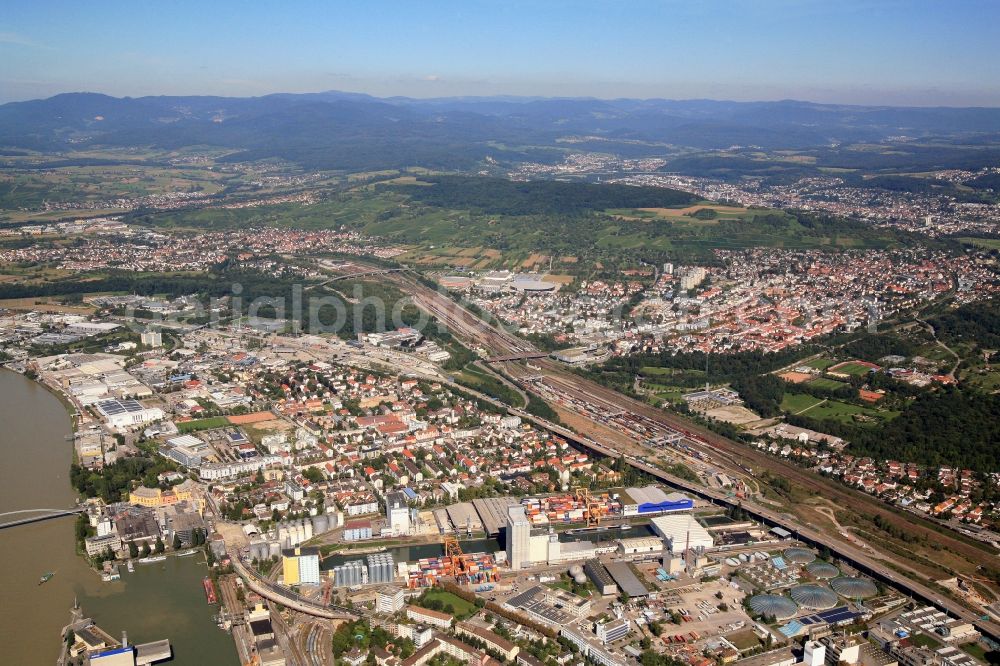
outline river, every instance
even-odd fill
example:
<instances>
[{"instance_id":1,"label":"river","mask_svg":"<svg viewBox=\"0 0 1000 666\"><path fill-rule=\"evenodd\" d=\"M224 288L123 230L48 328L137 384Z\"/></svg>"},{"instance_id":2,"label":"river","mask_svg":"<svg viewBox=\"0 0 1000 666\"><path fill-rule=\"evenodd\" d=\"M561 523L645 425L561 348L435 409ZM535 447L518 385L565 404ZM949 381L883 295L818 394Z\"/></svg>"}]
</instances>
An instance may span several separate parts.
<instances>
[{"instance_id":1,"label":"river","mask_svg":"<svg viewBox=\"0 0 1000 666\"><path fill-rule=\"evenodd\" d=\"M74 551L74 518L66 517L0 531L0 582L3 592L0 608L0 644L4 652L3 663L52 666L59 653L59 631L70 619L70 610L76 597L85 613L115 637L127 630L130 642L138 643L165 638L172 642L177 666L202 664L237 665L234 641L211 621L216 608L208 605L200 582L206 571L202 554L181 558L171 557L161 563L137 566L134 575L122 569L122 581L105 584ZM67 479L72 455L70 418L61 402L44 388L14 372L0 369L0 513L31 508L62 508L74 506L76 496ZM38 577L49 570L57 573L48 583L38 586Z\"/></svg>"}]
</instances>

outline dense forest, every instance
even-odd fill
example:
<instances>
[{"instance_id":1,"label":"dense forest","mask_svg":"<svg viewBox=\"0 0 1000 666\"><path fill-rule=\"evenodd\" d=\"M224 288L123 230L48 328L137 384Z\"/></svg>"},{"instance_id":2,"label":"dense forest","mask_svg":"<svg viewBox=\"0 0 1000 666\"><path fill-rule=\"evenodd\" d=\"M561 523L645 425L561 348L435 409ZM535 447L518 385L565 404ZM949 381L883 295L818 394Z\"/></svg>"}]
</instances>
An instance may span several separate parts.
<instances>
[{"instance_id":1,"label":"dense forest","mask_svg":"<svg viewBox=\"0 0 1000 666\"><path fill-rule=\"evenodd\" d=\"M939 339L949 345L972 343L980 349L1000 350L1000 303L996 300L988 300L963 306L954 311L939 315L930 321L934 328Z\"/></svg>"},{"instance_id":2,"label":"dense forest","mask_svg":"<svg viewBox=\"0 0 1000 666\"><path fill-rule=\"evenodd\" d=\"M819 421L803 416L789 416L785 419L792 424L816 429L848 439L852 453L883 459L895 459L933 466L950 466L988 472L1000 472L1000 394L987 394L950 387L941 391L921 393L897 418L875 427L850 425L834 420Z\"/></svg>"},{"instance_id":3,"label":"dense forest","mask_svg":"<svg viewBox=\"0 0 1000 666\"><path fill-rule=\"evenodd\" d=\"M689 193L666 188L553 181L538 181L522 182L503 179L459 176L427 176L419 178L422 183L433 183L433 186L403 186L412 199L438 207L456 209L474 209L491 214L518 215L549 214L567 214L621 208L647 208L686 206L698 202L698 197Z\"/></svg>"},{"instance_id":4,"label":"dense forest","mask_svg":"<svg viewBox=\"0 0 1000 666\"><path fill-rule=\"evenodd\" d=\"M637 354L624 357L613 357L603 364L580 373L606 384L618 387L631 387L633 378L647 373L655 377L648 368L665 368L675 370L668 378L672 385L695 387L707 381L714 383L724 383L754 377L783 367L819 349L814 346L806 345L773 353L751 351L728 354L706 354L702 352L672 353L667 351L657 354Z\"/></svg>"}]
</instances>

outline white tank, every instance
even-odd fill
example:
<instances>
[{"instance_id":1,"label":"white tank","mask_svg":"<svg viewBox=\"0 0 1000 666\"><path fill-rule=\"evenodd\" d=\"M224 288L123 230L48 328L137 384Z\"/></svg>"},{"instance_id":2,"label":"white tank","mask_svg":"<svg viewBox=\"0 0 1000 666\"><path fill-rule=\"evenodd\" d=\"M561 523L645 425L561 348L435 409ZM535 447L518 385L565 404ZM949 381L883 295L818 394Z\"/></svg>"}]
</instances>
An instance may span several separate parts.
<instances>
[{"instance_id":1,"label":"white tank","mask_svg":"<svg viewBox=\"0 0 1000 666\"><path fill-rule=\"evenodd\" d=\"M585 584L587 581L587 577L582 571L574 576L574 581L578 584Z\"/></svg>"},{"instance_id":2,"label":"white tank","mask_svg":"<svg viewBox=\"0 0 1000 666\"><path fill-rule=\"evenodd\" d=\"M268 544L268 558L281 557L281 545L279 541L273 541Z\"/></svg>"},{"instance_id":3,"label":"white tank","mask_svg":"<svg viewBox=\"0 0 1000 666\"><path fill-rule=\"evenodd\" d=\"M581 574L583 574L583 570L582 566L578 564L573 564L569 569L569 575L575 578Z\"/></svg>"}]
</instances>

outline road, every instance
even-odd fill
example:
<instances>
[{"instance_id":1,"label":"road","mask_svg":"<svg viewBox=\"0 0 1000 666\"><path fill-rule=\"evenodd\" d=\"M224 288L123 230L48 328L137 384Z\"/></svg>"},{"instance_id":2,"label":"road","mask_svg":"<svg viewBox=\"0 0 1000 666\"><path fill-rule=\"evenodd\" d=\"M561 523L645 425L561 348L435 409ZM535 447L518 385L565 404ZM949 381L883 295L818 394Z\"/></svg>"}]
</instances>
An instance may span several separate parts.
<instances>
[{"instance_id":1,"label":"road","mask_svg":"<svg viewBox=\"0 0 1000 666\"><path fill-rule=\"evenodd\" d=\"M305 599L291 590L261 578L242 562L238 556L234 556L231 560L235 570L253 591L265 598L297 611L309 615L326 619L347 620L357 619L358 614L336 607L327 607Z\"/></svg>"},{"instance_id":2,"label":"road","mask_svg":"<svg viewBox=\"0 0 1000 666\"><path fill-rule=\"evenodd\" d=\"M760 505L750 500L733 498L721 491L714 490L685 480L667 473L657 467L626 458L630 465L669 485L718 504L740 507L765 524L786 528L800 540L818 547L825 547L840 558L872 576L925 602L939 607L962 619L974 623L979 630L995 640L1000 640L1000 623L982 620L978 614L955 601L942 596L940 592L913 580L902 576L880 561L870 556L860 548L795 521L787 515ZM522 412L521 416L573 442L577 446L605 456L617 457L619 452L581 438L565 429Z\"/></svg>"},{"instance_id":3,"label":"road","mask_svg":"<svg viewBox=\"0 0 1000 666\"><path fill-rule=\"evenodd\" d=\"M869 496L719 435L680 416L648 405L569 372L553 361L539 360L535 364L546 381L553 380L585 399L601 401L607 405L647 418L663 426L677 431L712 454L715 461L721 461L735 474L742 476L749 464L789 480L809 492L819 494L843 508L867 515L880 515L890 523L943 545L973 562L989 556L986 551L949 535L940 533L917 520L897 514ZM782 527L811 543L828 548L831 552L889 584L976 624L982 632L1000 641L1000 624L982 619L973 611L914 580L907 580L851 544L802 524L790 516L749 501L730 498L725 494L678 478L632 457L628 461L631 465L673 486L722 504L739 505L767 524ZM515 355L537 351L527 342L488 324L448 297L421 283L407 273L395 273L388 278L412 293L416 303L443 322L460 338L472 341L495 355ZM481 395L480 397L573 442L579 447L617 458L620 452L580 437L570 431ZM527 371L517 364L506 364L505 368L516 380Z\"/></svg>"}]
</instances>

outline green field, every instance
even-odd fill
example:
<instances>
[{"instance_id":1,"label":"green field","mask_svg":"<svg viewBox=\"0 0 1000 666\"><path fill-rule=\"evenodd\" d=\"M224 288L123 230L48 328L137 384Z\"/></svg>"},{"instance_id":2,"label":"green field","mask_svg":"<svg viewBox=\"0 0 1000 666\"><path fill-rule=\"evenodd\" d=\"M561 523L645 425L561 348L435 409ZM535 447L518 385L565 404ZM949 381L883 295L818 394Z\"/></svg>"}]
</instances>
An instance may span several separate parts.
<instances>
[{"instance_id":1,"label":"green field","mask_svg":"<svg viewBox=\"0 0 1000 666\"><path fill-rule=\"evenodd\" d=\"M792 414L796 414L822 402L822 399L806 394L798 394L786 393L783 398L781 405L782 410Z\"/></svg>"},{"instance_id":2,"label":"green field","mask_svg":"<svg viewBox=\"0 0 1000 666\"><path fill-rule=\"evenodd\" d=\"M836 361L821 357L806 362L802 364L808 367L822 371L827 369L829 367L836 364Z\"/></svg>"},{"instance_id":3,"label":"green field","mask_svg":"<svg viewBox=\"0 0 1000 666\"><path fill-rule=\"evenodd\" d=\"M1000 249L1000 239L994 238L985 238L963 237L956 239L964 244L975 246L982 249Z\"/></svg>"},{"instance_id":4,"label":"green field","mask_svg":"<svg viewBox=\"0 0 1000 666\"><path fill-rule=\"evenodd\" d=\"M941 648L941 643L933 637L925 633L917 633L910 636L910 642L919 647L925 647L933 649Z\"/></svg>"},{"instance_id":5,"label":"green field","mask_svg":"<svg viewBox=\"0 0 1000 666\"><path fill-rule=\"evenodd\" d=\"M437 588L429 588L425 594L425 600L438 600L446 607L450 605L454 610L454 615L458 618L463 619L470 616L475 613L476 609L475 605L447 591ZM443 612L450 612L446 610Z\"/></svg>"},{"instance_id":6,"label":"green field","mask_svg":"<svg viewBox=\"0 0 1000 666\"><path fill-rule=\"evenodd\" d=\"M781 409L790 414L798 414L819 420L835 420L847 424L856 424L855 415L861 415L871 417L877 421L888 420L896 417L900 413L891 411L882 411L850 404L834 400L822 400L806 394L792 394L786 393L781 404Z\"/></svg>"},{"instance_id":7,"label":"green field","mask_svg":"<svg viewBox=\"0 0 1000 666\"><path fill-rule=\"evenodd\" d=\"M807 380L806 385L830 390L836 390L842 388L847 385L843 382L823 377L819 377L808 381Z\"/></svg>"},{"instance_id":8,"label":"green field","mask_svg":"<svg viewBox=\"0 0 1000 666\"><path fill-rule=\"evenodd\" d=\"M841 366L835 368L832 372L847 374L853 376L864 376L870 373L872 369L861 363L853 362L849 362Z\"/></svg>"},{"instance_id":9,"label":"green field","mask_svg":"<svg viewBox=\"0 0 1000 666\"><path fill-rule=\"evenodd\" d=\"M200 419L184 422L176 423L179 432L184 433L188 433L196 431L205 430L224 427L229 425L229 421L224 417L212 417L208 418Z\"/></svg>"}]
</instances>

